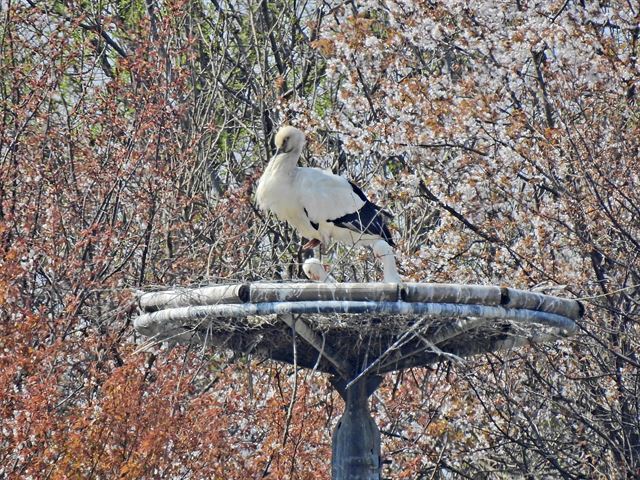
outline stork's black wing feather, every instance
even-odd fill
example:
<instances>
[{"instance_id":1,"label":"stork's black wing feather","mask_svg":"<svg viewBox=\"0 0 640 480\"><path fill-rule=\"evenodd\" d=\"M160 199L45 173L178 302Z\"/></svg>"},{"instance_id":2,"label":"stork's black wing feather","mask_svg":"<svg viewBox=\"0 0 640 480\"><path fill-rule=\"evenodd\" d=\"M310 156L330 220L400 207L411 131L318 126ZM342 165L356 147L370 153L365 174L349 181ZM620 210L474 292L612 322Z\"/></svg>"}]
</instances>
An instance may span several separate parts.
<instances>
[{"instance_id":1,"label":"stork's black wing feather","mask_svg":"<svg viewBox=\"0 0 640 480\"><path fill-rule=\"evenodd\" d=\"M337 226L351 230L358 233L365 233L374 235L378 235L384 239L390 246L394 247L395 245L392 239L390 231L384 221L384 216L389 214L376 205L369 201L364 197L365 204L356 212L350 213L338 218L328 220ZM356 187L353 189L360 197L361 190Z\"/></svg>"},{"instance_id":2,"label":"stork's black wing feather","mask_svg":"<svg viewBox=\"0 0 640 480\"><path fill-rule=\"evenodd\" d=\"M365 202L369 202L366 196L362 190L354 183L349 180L348 181L352 188L354 192L359 198Z\"/></svg>"},{"instance_id":3,"label":"stork's black wing feather","mask_svg":"<svg viewBox=\"0 0 640 480\"><path fill-rule=\"evenodd\" d=\"M348 181L352 188L355 194L362 200L366 203L370 203L382 214L391 219L393 216L392 214L378 206L369 201L364 193L354 182Z\"/></svg>"},{"instance_id":4,"label":"stork's black wing feather","mask_svg":"<svg viewBox=\"0 0 640 480\"><path fill-rule=\"evenodd\" d=\"M312 227L316 230L320 229L319 228L319 223L314 222L309 219L309 221ZM303 208L305 215L309 218L308 212L306 208Z\"/></svg>"}]
</instances>

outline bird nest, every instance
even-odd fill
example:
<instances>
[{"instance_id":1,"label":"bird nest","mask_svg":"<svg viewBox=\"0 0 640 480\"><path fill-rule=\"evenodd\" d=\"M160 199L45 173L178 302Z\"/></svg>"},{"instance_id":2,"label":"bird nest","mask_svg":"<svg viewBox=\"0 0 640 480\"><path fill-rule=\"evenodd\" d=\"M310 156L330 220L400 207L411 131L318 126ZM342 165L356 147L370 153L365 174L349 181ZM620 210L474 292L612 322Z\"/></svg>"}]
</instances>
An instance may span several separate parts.
<instances>
[{"instance_id":1,"label":"bird nest","mask_svg":"<svg viewBox=\"0 0 640 480\"><path fill-rule=\"evenodd\" d=\"M138 296L141 313L134 322L137 331L153 340L205 345L252 354L315 369L350 379L367 373L378 374L415 366L425 366L446 359L460 359L471 355L555 340L572 335L577 329L576 321L583 315L583 306L579 301L503 287L472 285L406 283L402 284L373 283L258 283L215 286L145 293Z\"/></svg>"}]
</instances>

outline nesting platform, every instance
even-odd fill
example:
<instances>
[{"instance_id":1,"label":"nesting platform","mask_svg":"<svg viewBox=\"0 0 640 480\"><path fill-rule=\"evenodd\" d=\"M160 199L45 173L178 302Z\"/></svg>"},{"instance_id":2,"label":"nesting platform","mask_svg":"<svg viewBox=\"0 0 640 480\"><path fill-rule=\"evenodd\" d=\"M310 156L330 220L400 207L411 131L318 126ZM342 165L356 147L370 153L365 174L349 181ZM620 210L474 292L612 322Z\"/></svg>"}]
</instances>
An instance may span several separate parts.
<instances>
[{"instance_id":1,"label":"nesting platform","mask_svg":"<svg viewBox=\"0 0 640 480\"><path fill-rule=\"evenodd\" d=\"M411 367L426 366L446 359L456 359L532 343L551 341L573 335L584 308L578 301L502 287L473 285L407 283L403 284L366 283L263 283L259 282L144 293L139 296L140 316L133 322L137 331L155 341L202 344L256 355L332 374L332 383L345 401L344 413L338 422L332 438L332 480L381 480L382 465L380 432L368 410L368 398L378 387L385 373Z\"/></svg>"},{"instance_id":2,"label":"nesting platform","mask_svg":"<svg viewBox=\"0 0 640 480\"><path fill-rule=\"evenodd\" d=\"M472 355L564 338L576 332L576 323L584 312L579 301L503 287L491 286L417 283L394 284L376 283L310 283L306 282L272 283L257 282L145 293L139 296L141 314L134 322L139 333L159 341L202 344L247 353L329 373L350 381L363 373L380 375L395 370L432 364L445 359L459 359Z\"/></svg>"}]
</instances>

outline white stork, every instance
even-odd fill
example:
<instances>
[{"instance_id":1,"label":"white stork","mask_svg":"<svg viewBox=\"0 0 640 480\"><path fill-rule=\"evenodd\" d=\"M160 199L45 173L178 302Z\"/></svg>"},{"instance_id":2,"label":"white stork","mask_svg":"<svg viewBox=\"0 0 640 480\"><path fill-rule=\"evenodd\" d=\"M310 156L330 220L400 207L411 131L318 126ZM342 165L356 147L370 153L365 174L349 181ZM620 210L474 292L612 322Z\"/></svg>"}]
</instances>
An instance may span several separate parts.
<instances>
[{"instance_id":1,"label":"white stork","mask_svg":"<svg viewBox=\"0 0 640 480\"><path fill-rule=\"evenodd\" d=\"M267 166L258 183L256 194L257 203L261 209L271 211L281 220L286 221L304 237L311 239L303 248L308 249L313 248L321 243L329 243L332 239L348 245L370 246L382 240L386 245L383 260L395 262L392 249L394 245L390 232L383 218L390 215L379 207L368 200L360 188L353 183L342 177L322 169L296 166L305 143L305 137L302 131L292 126L285 126L278 131L275 138L276 153ZM388 281L400 281L397 271L395 277L390 276Z\"/></svg>"},{"instance_id":2,"label":"white stork","mask_svg":"<svg viewBox=\"0 0 640 480\"><path fill-rule=\"evenodd\" d=\"M335 278L328 273L325 267L318 259L314 258L308 258L303 264L302 268L306 276L310 279L317 282L332 283L336 283Z\"/></svg>"}]
</instances>

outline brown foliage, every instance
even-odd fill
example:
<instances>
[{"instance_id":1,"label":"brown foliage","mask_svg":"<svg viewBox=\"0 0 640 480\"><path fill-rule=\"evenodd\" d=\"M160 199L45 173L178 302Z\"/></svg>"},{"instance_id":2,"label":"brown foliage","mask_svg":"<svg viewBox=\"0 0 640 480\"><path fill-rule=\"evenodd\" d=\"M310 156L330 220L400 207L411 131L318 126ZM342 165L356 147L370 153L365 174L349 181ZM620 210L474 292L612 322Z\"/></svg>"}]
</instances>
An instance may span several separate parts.
<instances>
[{"instance_id":1,"label":"brown foliage","mask_svg":"<svg viewBox=\"0 0 640 480\"><path fill-rule=\"evenodd\" d=\"M402 267L406 279L501 284L544 289L583 299L588 308L581 335L571 342L389 376L371 403L383 434L383 454L394 463L385 470L391 478L507 478L631 478L639 472L638 377L638 301L640 234L637 8L626 2L567 2L530 5L526 2L399 2L328 4L170 1L160 2L7 2L0 27L0 407L0 476L11 478L327 478L331 430L342 405L323 377L217 351L154 346L153 353L135 351L140 342L132 328L135 289L229 281L298 277L301 252L295 232L255 211L251 191L271 152L271 136L280 123L291 122L308 129L310 162L349 175L394 213ZM374 278L377 273L364 257L354 260L337 247L322 253L336 264L335 275L349 280Z\"/></svg>"}]
</instances>

